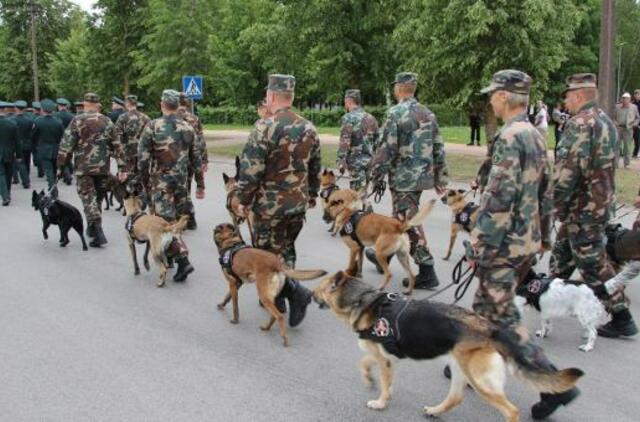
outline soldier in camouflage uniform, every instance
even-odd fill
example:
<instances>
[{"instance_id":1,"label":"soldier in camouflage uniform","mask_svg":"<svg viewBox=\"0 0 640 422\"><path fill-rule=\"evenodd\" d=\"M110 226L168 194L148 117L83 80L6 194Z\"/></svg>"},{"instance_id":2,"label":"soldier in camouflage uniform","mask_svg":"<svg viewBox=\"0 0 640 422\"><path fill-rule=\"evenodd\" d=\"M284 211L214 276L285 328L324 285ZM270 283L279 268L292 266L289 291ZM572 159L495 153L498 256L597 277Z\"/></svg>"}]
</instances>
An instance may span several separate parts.
<instances>
[{"instance_id":1,"label":"soldier in camouflage uniform","mask_svg":"<svg viewBox=\"0 0 640 422\"><path fill-rule=\"evenodd\" d=\"M295 77L288 75L273 74L269 76L267 91L267 108L272 115L256 122L242 153L237 194L241 211L247 213L250 206L255 216L254 230L255 247L270 251L281 256L288 266L294 268L296 261L295 241L303 227L307 206L314 207L319 189L319 174L321 166L320 145L317 131L311 123L291 110L294 95ZM288 299L290 308L289 324L296 327L302 320L313 294L295 280L287 279L275 303L281 312L287 311L284 298Z\"/></svg>"},{"instance_id":2,"label":"soldier in camouflage uniform","mask_svg":"<svg viewBox=\"0 0 640 422\"><path fill-rule=\"evenodd\" d=\"M126 182L130 192L135 192L141 196L144 192L138 171L138 152L139 140L146 125L150 122L150 118L145 114L137 110L138 99L136 95L127 95L125 103L126 112L120 115L115 125L115 141L118 150L122 152L123 156L118 160L123 166L119 169L122 174L126 174Z\"/></svg>"},{"instance_id":3,"label":"soldier in camouflage uniform","mask_svg":"<svg viewBox=\"0 0 640 422\"><path fill-rule=\"evenodd\" d=\"M58 151L65 129L61 121L54 117L52 113L56 110L56 105L52 100L46 99L41 102L42 110L42 116L35 119L31 134L31 144L35 146L37 159L44 171L47 181L49 190L56 184L56 162Z\"/></svg>"},{"instance_id":4,"label":"soldier in camouflage uniform","mask_svg":"<svg viewBox=\"0 0 640 422\"><path fill-rule=\"evenodd\" d=\"M100 97L93 93L85 93L84 98L84 113L74 117L66 131L57 156L58 178L63 177L64 167L72 153L74 157L74 170L76 177L77 191L83 205L85 215L87 222L87 235L93 238L89 246L100 247L108 243L102 228L101 208L97 197L102 197L106 191L106 184L110 168L110 158L120 156L114 141L115 135L113 125L109 118L99 113L100 105Z\"/></svg>"},{"instance_id":5,"label":"soldier in camouflage uniform","mask_svg":"<svg viewBox=\"0 0 640 422\"><path fill-rule=\"evenodd\" d=\"M114 96L112 98L112 110L108 115L109 119L115 124L120 116L125 113L124 105L124 101L121 98Z\"/></svg>"},{"instance_id":6,"label":"soldier in camouflage uniform","mask_svg":"<svg viewBox=\"0 0 640 422\"><path fill-rule=\"evenodd\" d=\"M162 94L161 101L162 117L151 121L145 127L140 138L138 149L138 169L142 183L149 192L155 214L171 222L189 213L188 204L188 170L190 166L194 169L197 186L196 197L200 199L204 198L205 189L200 152L196 144L197 135L192 127L177 115L180 94L174 90L165 90ZM183 282L194 269L188 259L188 251L184 242L174 239L168 251L172 258L175 257L179 267L173 278L176 282Z\"/></svg>"},{"instance_id":7,"label":"soldier in camouflage uniform","mask_svg":"<svg viewBox=\"0 0 640 422\"><path fill-rule=\"evenodd\" d=\"M340 142L337 154L337 164L340 174L344 174L345 170L349 170L350 182L350 188L356 191L362 190L367 185L367 170L371 159L373 147L375 145L378 128L378 124L375 118L370 114L365 112L361 105L361 95L359 90L355 89L346 90L344 101L347 112L342 118L340 136Z\"/></svg>"},{"instance_id":8,"label":"soldier in camouflage uniform","mask_svg":"<svg viewBox=\"0 0 640 422\"><path fill-rule=\"evenodd\" d=\"M196 145L200 153L202 164L202 170L204 174L208 169L208 154L206 144L203 133L203 128L199 118L190 112L191 103L186 93L180 93L180 105L178 109L178 116L192 126L196 134ZM197 226L194 207L191 200L191 185L194 175L194 169L189 166L188 185L188 206L190 218L186 229L195 230Z\"/></svg>"},{"instance_id":9,"label":"soldier in camouflage uniform","mask_svg":"<svg viewBox=\"0 0 640 422\"><path fill-rule=\"evenodd\" d=\"M556 216L561 225L553 250L551 262L551 272L554 277L569 278L577 267L585 282L591 285L612 314L612 320L598 330L600 335L608 337L634 336L638 331L629 311L627 302L622 289L609 297L602 283L616 275L605 251L605 228L611 217L611 211L614 204L617 134L615 125L602 109L597 106L597 95L596 76L592 74L578 74L568 77L565 104L573 117L566 123L557 149L554 198Z\"/></svg>"},{"instance_id":10,"label":"soldier in camouflage uniform","mask_svg":"<svg viewBox=\"0 0 640 422\"><path fill-rule=\"evenodd\" d=\"M383 182L386 175L388 176L393 205L393 216L401 220L409 220L418 212L421 193L425 190L435 189L438 194L443 194L448 182L448 172L445 157L444 145L435 116L428 108L420 104L414 97L417 85L417 76L413 73L402 72L397 74L394 81L394 96L399 103L389 109L383 128L379 146L370 165L371 182L375 186ZM423 289L435 288L439 283L434 267L434 260L428 248L422 227L416 227L408 232L411 243L411 254L419 269L414 288ZM367 249L366 257L378 267L373 249ZM408 286L408 279L403 279L403 284Z\"/></svg>"},{"instance_id":11,"label":"soldier in camouflage uniform","mask_svg":"<svg viewBox=\"0 0 640 422\"><path fill-rule=\"evenodd\" d=\"M479 285L473 303L473 310L503 329L503 334L516 337L522 352L522 358L540 367L555 369L540 347L530 341L527 331L520 323L520 316L513 301L516 287L535 262L536 254L549 249L553 209L551 171L547 156L545 140L530 122L527 115L530 88L532 80L527 74L516 70L503 70L494 74L490 85L481 91L489 96L495 115L505 123L494 139L492 145L492 160L480 205L476 225L471 234L473 250L468 252L472 265L476 266ZM541 400L531 408L533 419L544 419L553 413L559 406L568 404L580 394L576 387L563 392L540 394Z\"/></svg>"}]
</instances>

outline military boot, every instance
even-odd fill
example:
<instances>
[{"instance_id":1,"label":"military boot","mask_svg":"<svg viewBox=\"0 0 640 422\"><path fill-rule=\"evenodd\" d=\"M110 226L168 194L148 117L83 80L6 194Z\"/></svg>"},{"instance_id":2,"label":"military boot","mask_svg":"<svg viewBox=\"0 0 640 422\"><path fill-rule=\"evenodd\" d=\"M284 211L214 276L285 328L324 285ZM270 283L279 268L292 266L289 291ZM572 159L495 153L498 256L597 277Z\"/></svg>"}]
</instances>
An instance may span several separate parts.
<instances>
[{"instance_id":1,"label":"military boot","mask_svg":"<svg viewBox=\"0 0 640 422\"><path fill-rule=\"evenodd\" d=\"M108 243L100 223L95 223L94 225L95 235L93 239L89 244L89 246L97 248L102 246Z\"/></svg>"},{"instance_id":2,"label":"military boot","mask_svg":"<svg viewBox=\"0 0 640 422\"><path fill-rule=\"evenodd\" d=\"M575 387L567 391L560 393L541 393L540 396L541 400L532 406L531 410L532 418L536 420L544 419L548 417L556 411L558 407L567 405L580 395L580 391Z\"/></svg>"},{"instance_id":3,"label":"military boot","mask_svg":"<svg viewBox=\"0 0 640 422\"><path fill-rule=\"evenodd\" d=\"M424 264L420 264L419 268L419 272L416 278L415 284L414 288L419 289L434 289L439 285L439 281L434 269L433 265ZM404 278L401 284L405 287L408 287L409 283L409 278Z\"/></svg>"},{"instance_id":4,"label":"military boot","mask_svg":"<svg viewBox=\"0 0 640 422\"><path fill-rule=\"evenodd\" d=\"M91 222L88 222L86 230L86 235L91 238L97 237L96 236L96 232L95 223Z\"/></svg>"},{"instance_id":5,"label":"military boot","mask_svg":"<svg viewBox=\"0 0 640 422\"><path fill-rule=\"evenodd\" d=\"M385 273L384 272L382 268L379 264L376 257L375 250L372 248L366 248L365 251L365 255L368 260L376 266L376 270L381 274ZM390 254L387 259L387 263L389 263L394 255L395 254Z\"/></svg>"},{"instance_id":6,"label":"military boot","mask_svg":"<svg viewBox=\"0 0 640 422\"><path fill-rule=\"evenodd\" d=\"M176 261L178 265L177 271L173 278L174 282L182 282L186 280L189 274L194 271L194 267L190 263L187 256L182 256L184 257L177 258Z\"/></svg>"},{"instance_id":7,"label":"military boot","mask_svg":"<svg viewBox=\"0 0 640 422\"><path fill-rule=\"evenodd\" d=\"M195 218L195 214L190 214L190 217L188 221L187 226L186 228L189 230L196 230L197 228L197 223Z\"/></svg>"},{"instance_id":8,"label":"military boot","mask_svg":"<svg viewBox=\"0 0 640 422\"><path fill-rule=\"evenodd\" d=\"M598 329L598 335L609 338L626 337L634 336L638 333L638 329L628 309L624 309L624 310L613 313L611 321Z\"/></svg>"},{"instance_id":9,"label":"military boot","mask_svg":"<svg viewBox=\"0 0 640 422\"><path fill-rule=\"evenodd\" d=\"M299 325L305 317L307 307L311 301L312 297L312 292L308 289L302 286L298 281L288 278L287 278L280 294L282 296L288 299L290 312L289 317L289 325L292 327Z\"/></svg>"}]
</instances>

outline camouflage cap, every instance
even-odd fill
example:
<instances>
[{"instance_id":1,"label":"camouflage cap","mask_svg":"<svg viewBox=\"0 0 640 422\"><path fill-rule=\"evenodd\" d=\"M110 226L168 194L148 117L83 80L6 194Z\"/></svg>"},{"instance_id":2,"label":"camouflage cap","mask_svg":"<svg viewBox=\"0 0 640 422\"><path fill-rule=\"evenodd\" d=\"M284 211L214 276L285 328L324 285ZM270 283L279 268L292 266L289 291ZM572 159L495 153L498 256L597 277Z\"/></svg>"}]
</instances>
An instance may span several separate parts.
<instances>
[{"instance_id":1,"label":"camouflage cap","mask_svg":"<svg viewBox=\"0 0 640 422\"><path fill-rule=\"evenodd\" d=\"M43 111L50 113L55 111L56 109L56 104L53 100L49 99L45 99L41 101L41 107Z\"/></svg>"},{"instance_id":2,"label":"camouflage cap","mask_svg":"<svg viewBox=\"0 0 640 422\"><path fill-rule=\"evenodd\" d=\"M295 77L291 75L277 74L271 74L268 78L268 84L266 88L267 90L279 92L294 92L295 86Z\"/></svg>"},{"instance_id":3,"label":"camouflage cap","mask_svg":"<svg viewBox=\"0 0 640 422\"><path fill-rule=\"evenodd\" d=\"M85 93L83 98L84 102L91 103L100 103L100 98L97 94L89 92L90 93Z\"/></svg>"},{"instance_id":4,"label":"camouflage cap","mask_svg":"<svg viewBox=\"0 0 640 422\"><path fill-rule=\"evenodd\" d=\"M416 73L406 72L400 72L395 75L395 79L394 80L391 84L393 85L398 83L403 84L417 84L417 75Z\"/></svg>"},{"instance_id":5,"label":"camouflage cap","mask_svg":"<svg viewBox=\"0 0 640 422\"><path fill-rule=\"evenodd\" d=\"M161 101L166 103L170 105L177 106L179 105L180 98L180 94L178 91L171 89L164 89L161 96Z\"/></svg>"},{"instance_id":6,"label":"camouflage cap","mask_svg":"<svg viewBox=\"0 0 640 422\"><path fill-rule=\"evenodd\" d=\"M480 91L483 94L492 93L499 90L502 90L518 94L528 95L529 93L532 82L532 78L527 74L521 71L512 69L505 69L493 74L491 84Z\"/></svg>"},{"instance_id":7,"label":"camouflage cap","mask_svg":"<svg viewBox=\"0 0 640 422\"><path fill-rule=\"evenodd\" d=\"M69 106L70 104L70 103L67 99L63 98L57 98L56 100L56 104L64 106Z\"/></svg>"},{"instance_id":8,"label":"camouflage cap","mask_svg":"<svg viewBox=\"0 0 640 422\"><path fill-rule=\"evenodd\" d=\"M124 101L120 98L116 96L113 96L112 98L112 102L117 104L120 105L124 105Z\"/></svg>"},{"instance_id":9,"label":"camouflage cap","mask_svg":"<svg viewBox=\"0 0 640 422\"><path fill-rule=\"evenodd\" d=\"M22 100L18 100L16 101L15 102L15 106L20 109L28 108L27 107L28 105L26 101Z\"/></svg>"},{"instance_id":10,"label":"camouflage cap","mask_svg":"<svg viewBox=\"0 0 640 422\"><path fill-rule=\"evenodd\" d=\"M349 89L345 91L345 99L347 98L351 98L356 100L356 101L360 102L361 98L361 93L359 89Z\"/></svg>"},{"instance_id":11,"label":"camouflage cap","mask_svg":"<svg viewBox=\"0 0 640 422\"><path fill-rule=\"evenodd\" d=\"M595 74L591 73L583 73L579 74L575 74L567 77L566 82L567 86L563 92L563 96L567 91L578 89L587 88L597 88L597 78Z\"/></svg>"},{"instance_id":12,"label":"camouflage cap","mask_svg":"<svg viewBox=\"0 0 640 422\"><path fill-rule=\"evenodd\" d=\"M126 98L126 100L130 102L134 102L136 103L138 102L138 98L137 95L127 95Z\"/></svg>"},{"instance_id":13,"label":"camouflage cap","mask_svg":"<svg viewBox=\"0 0 640 422\"><path fill-rule=\"evenodd\" d=\"M41 103L39 101L36 101L32 102L32 107L35 109L40 109L41 107Z\"/></svg>"},{"instance_id":14,"label":"camouflage cap","mask_svg":"<svg viewBox=\"0 0 640 422\"><path fill-rule=\"evenodd\" d=\"M141 102L137 102L137 108L144 108L144 106L145 104Z\"/></svg>"}]
</instances>

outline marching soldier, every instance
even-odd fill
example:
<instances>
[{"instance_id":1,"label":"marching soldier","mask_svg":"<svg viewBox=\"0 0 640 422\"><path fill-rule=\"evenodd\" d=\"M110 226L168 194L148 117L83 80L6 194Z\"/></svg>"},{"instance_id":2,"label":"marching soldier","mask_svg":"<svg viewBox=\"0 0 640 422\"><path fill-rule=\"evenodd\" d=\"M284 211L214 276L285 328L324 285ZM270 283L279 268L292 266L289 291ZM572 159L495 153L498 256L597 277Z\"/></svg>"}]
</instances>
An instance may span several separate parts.
<instances>
[{"instance_id":1,"label":"marching soldier","mask_svg":"<svg viewBox=\"0 0 640 422\"><path fill-rule=\"evenodd\" d=\"M115 96L113 97L112 98L112 110L108 115L111 121L115 124L120 116L125 112L124 107L124 101L120 98Z\"/></svg>"},{"instance_id":2,"label":"marching soldier","mask_svg":"<svg viewBox=\"0 0 640 422\"><path fill-rule=\"evenodd\" d=\"M34 120L31 135L31 144L35 146L36 156L39 163L46 177L49 190L56 184L56 161L59 147L65 130L61 121L55 118L52 113L56 110L56 105L52 100L46 99L41 102L42 111L42 115Z\"/></svg>"},{"instance_id":3,"label":"marching soldier","mask_svg":"<svg viewBox=\"0 0 640 422\"><path fill-rule=\"evenodd\" d=\"M597 87L595 74L576 74L567 79L565 106L573 117L566 122L557 150L555 173L555 185L554 196L556 218L562 224L554 245L551 262L552 277L569 278L577 267L584 281L592 286L612 315L612 321L597 330L599 335L607 337L633 336L639 332L628 309L628 302L622 289L609 297L604 287L604 282L616 275L608 260L604 240L605 228L611 217L611 209L614 203L617 136L616 126L597 104Z\"/></svg>"},{"instance_id":4,"label":"marching soldier","mask_svg":"<svg viewBox=\"0 0 640 422\"><path fill-rule=\"evenodd\" d=\"M63 98L58 98L56 101L58 111L55 115L62 123L65 130L68 127L74 116L69 110L70 103L67 99ZM73 167L70 159L65 166L63 180L67 185L71 185L72 181Z\"/></svg>"},{"instance_id":5,"label":"marching soldier","mask_svg":"<svg viewBox=\"0 0 640 422\"><path fill-rule=\"evenodd\" d=\"M138 149L140 137L145 127L151 121L148 116L137 109L138 99L136 95L127 95L125 102L125 107L127 111L118 118L115 125L115 140L118 150L125 154L118 162L123 163L123 167L118 170L127 174L127 183L132 191L142 194L143 190L138 172Z\"/></svg>"},{"instance_id":6,"label":"marching soldier","mask_svg":"<svg viewBox=\"0 0 640 422\"><path fill-rule=\"evenodd\" d=\"M393 216L401 220L409 220L418 213L421 194L425 190L434 189L439 195L443 194L448 182L448 174L445 156L444 146L435 115L426 107L419 103L415 97L417 78L415 73L401 72L396 75L394 82L394 96L399 103L388 110L379 145L370 167L371 181L374 186L380 186L388 176L393 205ZM411 243L411 254L419 269L414 286L418 289L432 289L440 284L434 269L434 259L428 249L423 228L412 228L408 233ZM374 250L369 248L366 252L367 258L381 271ZM408 279L403 279L403 284L408 286Z\"/></svg>"},{"instance_id":7,"label":"marching soldier","mask_svg":"<svg viewBox=\"0 0 640 422\"><path fill-rule=\"evenodd\" d=\"M348 112L342 117L340 136L340 142L337 154L337 163L340 174L344 174L347 169L351 178L350 188L356 191L361 191L367 184L367 169L371 159L373 148L376 142L376 137L378 129L378 123L372 115L363 110L360 91L356 89L350 89L345 92L344 104Z\"/></svg>"},{"instance_id":8,"label":"marching soldier","mask_svg":"<svg viewBox=\"0 0 640 422\"><path fill-rule=\"evenodd\" d=\"M106 191L106 184L109 173L111 156L117 157L121 156L114 142L114 128L109 118L100 113L100 97L93 93L85 93L83 106L84 112L74 117L66 131L57 156L58 177L62 178L65 164L72 153L74 157L74 169L77 180L77 192L82 202L87 223L87 235L93 238L89 244L93 247L100 247L108 243L103 231L101 209L98 198L103 196Z\"/></svg>"},{"instance_id":9,"label":"marching soldier","mask_svg":"<svg viewBox=\"0 0 640 422\"><path fill-rule=\"evenodd\" d=\"M19 166L19 175L21 183L25 189L30 189L30 172L32 156L32 151L31 132L34 122L35 121L24 112L28 104L22 100L15 101L16 107L16 114L15 119L18 129L18 136L22 147L19 156L22 160Z\"/></svg>"},{"instance_id":10,"label":"marching soldier","mask_svg":"<svg viewBox=\"0 0 640 422\"><path fill-rule=\"evenodd\" d=\"M14 162L21 162L18 153L20 146L17 123L5 113L4 108L0 113L0 194L3 206L9 206L11 199L11 187ZM4 106L5 103L0 102Z\"/></svg>"},{"instance_id":11,"label":"marching soldier","mask_svg":"<svg viewBox=\"0 0 640 422\"><path fill-rule=\"evenodd\" d=\"M205 195L205 189L200 152L196 144L196 134L193 128L177 115L179 104L180 93L174 90L164 90L161 99L161 108L163 116L148 123L143 130L138 147L138 169L142 183L149 192L155 214L171 222L188 213L188 170L190 165L194 170L197 187L196 198L203 199ZM185 244L174 240L169 249L172 257L176 257L178 269L173 279L177 282L183 282L194 269L188 259L188 251Z\"/></svg>"},{"instance_id":12,"label":"marching soldier","mask_svg":"<svg viewBox=\"0 0 640 422\"><path fill-rule=\"evenodd\" d=\"M314 125L291 110L294 97L295 79L292 75L271 74L268 79L266 100L269 116L256 122L242 153L237 194L241 212L248 214L251 208L254 216L253 228L256 247L270 251L281 256L287 265L293 268L296 262L295 241L303 227L307 208L314 206L319 190L319 175L321 167L320 146L318 135ZM307 307L311 300L312 293L297 281L287 278L281 291L276 300L276 305L281 312L286 312L285 297L290 303L289 325L293 327L301 323L305 316Z\"/></svg>"}]
</instances>

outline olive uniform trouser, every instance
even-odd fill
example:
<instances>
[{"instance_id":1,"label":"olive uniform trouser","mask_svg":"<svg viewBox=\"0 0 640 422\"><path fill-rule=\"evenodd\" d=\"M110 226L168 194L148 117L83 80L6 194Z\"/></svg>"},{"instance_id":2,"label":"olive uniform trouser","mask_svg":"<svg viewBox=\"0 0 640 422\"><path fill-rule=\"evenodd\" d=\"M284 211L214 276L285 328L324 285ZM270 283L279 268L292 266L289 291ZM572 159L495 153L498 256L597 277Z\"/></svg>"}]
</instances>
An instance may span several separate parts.
<instances>
[{"instance_id":1,"label":"olive uniform trouser","mask_svg":"<svg viewBox=\"0 0 640 422\"><path fill-rule=\"evenodd\" d=\"M422 191L406 192L402 192L391 190L393 209L393 217L401 221L408 221L418 213ZM434 265L434 259L429 250L424 232L421 226L412 228L407 232L411 243L411 255L417 265Z\"/></svg>"},{"instance_id":2,"label":"olive uniform trouser","mask_svg":"<svg viewBox=\"0 0 640 422\"><path fill-rule=\"evenodd\" d=\"M597 287L616 275L606 253L604 227L600 225L585 225L570 223L563 223L559 230L552 252L550 263L551 276L566 279L570 278L576 267L585 283ZM623 288L602 302L610 312L616 312L629 308Z\"/></svg>"},{"instance_id":3,"label":"olive uniform trouser","mask_svg":"<svg viewBox=\"0 0 640 422\"><path fill-rule=\"evenodd\" d=\"M263 217L257 216L253 224L253 232L255 243L254 247L269 251L282 257L285 263L291 268L295 268L296 258L295 242L303 227L305 219L305 214L301 213L293 216Z\"/></svg>"},{"instance_id":4,"label":"olive uniform trouser","mask_svg":"<svg viewBox=\"0 0 640 422\"><path fill-rule=\"evenodd\" d=\"M101 214L101 208L97 198L106 196L106 191L107 175L77 175L77 191L84 208L84 213L88 224L101 224L102 219Z\"/></svg>"},{"instance_id":5,"label":"olive uniform trouser","mask_svg":"<svg viewBox=\"0 0 640 422\"><path fill-rule=\"evenodd\" d=\"M22 150L22 161L19 167L19 174L21 183L25 187L30 185L30 176L31 162L31 158L32 150Z\"/></svg>"},{"instance_id":6,"label":"olive uniform trouser","mask_svg":"<svg viewBox=\"0 0 640 422\"><path fill-rule=\"evenodd\" d=\"M11 189L13 170L13 162L0 162L0 196L5 201L11 199Z\"/></svg>"}]
</instances>

